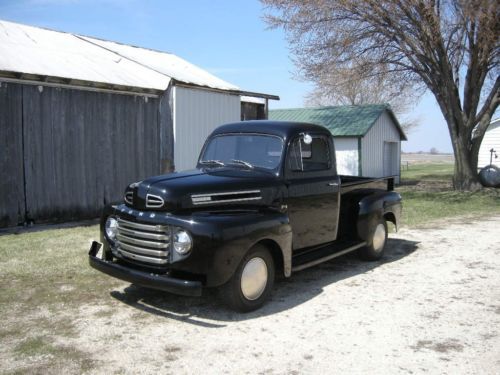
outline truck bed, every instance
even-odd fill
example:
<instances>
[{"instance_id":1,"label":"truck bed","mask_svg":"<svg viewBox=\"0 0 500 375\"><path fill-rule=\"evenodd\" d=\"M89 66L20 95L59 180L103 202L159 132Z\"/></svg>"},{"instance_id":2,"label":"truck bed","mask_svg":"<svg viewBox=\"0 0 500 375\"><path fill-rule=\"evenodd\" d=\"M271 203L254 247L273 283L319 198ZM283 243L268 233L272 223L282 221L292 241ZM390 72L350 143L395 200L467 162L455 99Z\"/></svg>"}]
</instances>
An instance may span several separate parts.
<instances>
[{"instance_id":1,"label":"truck bed","mask_svg":"<svg viewBox=\"0 0 500 375\"><path fill-rule=\"evenodd\" d=\"M342 194L355 190L362 189L380 189L388 191L394 190L394 176L380 178L362 177L354 176L340 175L341 186L340 187Z\"/></svg>"}]
</instances>

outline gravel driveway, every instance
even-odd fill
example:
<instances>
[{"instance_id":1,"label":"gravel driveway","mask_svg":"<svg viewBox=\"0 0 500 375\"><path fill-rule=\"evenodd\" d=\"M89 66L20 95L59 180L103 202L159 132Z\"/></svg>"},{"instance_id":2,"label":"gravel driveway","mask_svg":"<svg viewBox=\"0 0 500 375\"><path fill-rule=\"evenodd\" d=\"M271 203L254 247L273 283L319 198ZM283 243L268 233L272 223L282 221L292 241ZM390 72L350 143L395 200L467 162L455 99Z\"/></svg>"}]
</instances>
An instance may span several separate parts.
<instances>
[{"instance_id":1,"label":"gravel driveway","mask_svg":"<svg viewBox=\"0 0 500 375\"><path fill-rule=\"evenodd\" d=\"M355 256L347 256L295 274L291 279L278 281L271 301L261 310L248 314L236 314L219 305L213 291L200 298L178 297L125 284L107 294L108 304L81 307L74 321L78 329L76 337L65 338L61 344L72 346L89 355L95 366L90 372L103 373L165 373L244 374L354 373L373 374L401 373L500 374L500 216L479 221L439 222L429 229L405 229L391 236L386 255L381 261L373 263L360 262Z\"/></svg>"}]
</instances>

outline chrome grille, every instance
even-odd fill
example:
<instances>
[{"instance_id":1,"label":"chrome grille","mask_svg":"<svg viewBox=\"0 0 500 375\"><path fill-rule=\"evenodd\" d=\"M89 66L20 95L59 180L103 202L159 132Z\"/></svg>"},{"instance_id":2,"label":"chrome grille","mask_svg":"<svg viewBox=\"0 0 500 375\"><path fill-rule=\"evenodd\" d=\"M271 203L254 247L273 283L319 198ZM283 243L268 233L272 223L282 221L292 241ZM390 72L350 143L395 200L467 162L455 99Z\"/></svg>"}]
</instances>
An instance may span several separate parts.
<instances>
[{"instance_id":1,"label":"chrome grille","mask_svg":"<svg viewBox=\"0 0 500 375\"><path fill-rule=\"evenodd\" d=\"M133 192L131 191L129 191L125 193L124 199L126 203L132 206L133 204Z\"/></svg>"},{"instance_id":2,"label":"chrome grille","mask_svg":"<svg viewBox=\"0 0 500 375\"><path fill-rule=\"evenodd\" d=\"M154 225L138 223L118 218L118 229L116 237L116 252L125 258L146 263L158 265L168 264L169 260L170 232L170 227L167 225Z\"/></svg>"}]
</instances>

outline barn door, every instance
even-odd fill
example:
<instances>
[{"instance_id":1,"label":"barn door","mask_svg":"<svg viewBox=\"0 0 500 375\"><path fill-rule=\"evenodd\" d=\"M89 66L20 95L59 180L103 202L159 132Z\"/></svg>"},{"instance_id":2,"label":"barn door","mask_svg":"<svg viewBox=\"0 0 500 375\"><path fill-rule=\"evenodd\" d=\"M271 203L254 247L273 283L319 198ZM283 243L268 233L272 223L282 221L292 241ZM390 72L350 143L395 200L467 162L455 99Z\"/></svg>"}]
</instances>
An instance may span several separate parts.
<instances>
[{"instance_id":1,"label":"barn door","mask_svg":"<svg viewBox=\"0 0 500 375\"><path fill-rule=\"evenodd\" d=\"M383 158L384 158L383 162L384 170L384 176L393 176L399 174L398 157L398 142L384 142Z\"/></svg>"}]
</instances>

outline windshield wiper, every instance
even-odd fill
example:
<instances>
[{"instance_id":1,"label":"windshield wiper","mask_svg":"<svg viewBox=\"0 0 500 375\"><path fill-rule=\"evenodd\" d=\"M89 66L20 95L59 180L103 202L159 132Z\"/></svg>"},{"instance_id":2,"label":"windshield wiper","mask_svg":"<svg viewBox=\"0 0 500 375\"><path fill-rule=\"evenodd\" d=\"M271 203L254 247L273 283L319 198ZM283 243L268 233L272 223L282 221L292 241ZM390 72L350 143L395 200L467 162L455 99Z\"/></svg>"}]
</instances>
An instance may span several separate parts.
<instances>
[{"instance_id":1,"label":"windshield wiper","mask_svg":"<svg viewBox=\"0 0 500 375\"><path fill-rule=\"evenodd\" d=\"M242 160L235 159L231 159L231 162L244 165L249 168L253 169L255 167L252 164L246 161Z\"/></svg>"},{"instance_id":2,"label":"windshield wiper","mask_svg":"<svg viewBox=\"0 0 500 375\"><path fill-rule=\"evenodd\" d=\"M199 164L214 164L222 166L226 166L225 165L222 161L218 160L203 160L199 162L201 163Z\"/></svg>"}]
</instances>

